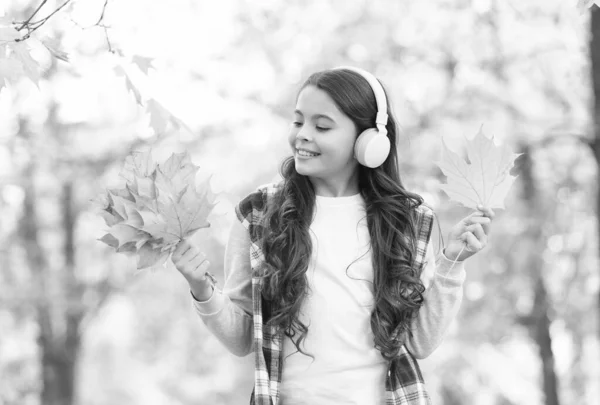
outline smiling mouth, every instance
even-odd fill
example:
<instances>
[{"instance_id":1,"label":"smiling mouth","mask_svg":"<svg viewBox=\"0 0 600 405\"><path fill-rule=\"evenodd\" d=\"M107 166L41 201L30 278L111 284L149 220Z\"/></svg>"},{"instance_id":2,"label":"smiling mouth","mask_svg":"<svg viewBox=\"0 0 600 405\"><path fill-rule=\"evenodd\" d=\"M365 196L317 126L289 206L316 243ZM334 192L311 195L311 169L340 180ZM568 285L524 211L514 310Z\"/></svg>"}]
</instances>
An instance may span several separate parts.
<instances>
[{"instance_id":1,"label":"smiling mouth","mask_svg":"<svg viewBox=\"0 0 600 405\"><path fill-rule=\"evenodd\" d=\"M316 157L320 155L319 153L315 153L300 149L296 149L296 151L299 156L306 157Z\"/></svg>"}]
</instances>

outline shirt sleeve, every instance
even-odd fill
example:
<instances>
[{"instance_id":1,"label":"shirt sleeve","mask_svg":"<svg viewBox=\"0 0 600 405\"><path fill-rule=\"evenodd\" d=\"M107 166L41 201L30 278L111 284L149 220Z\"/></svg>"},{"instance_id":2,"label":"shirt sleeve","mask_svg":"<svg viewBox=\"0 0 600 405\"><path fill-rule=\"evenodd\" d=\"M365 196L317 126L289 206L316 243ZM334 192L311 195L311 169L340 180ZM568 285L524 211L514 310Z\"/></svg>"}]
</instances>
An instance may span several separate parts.
<instances>
[{"instance_id":1,"label":"shirt sleeve","mask_svg":"<svg viewBox=\"0 0 600 405\"><path fill-rule=\"evenodd\" d=\"M426 265L421 277L426 287L423 304L411 328L412 334L405 343L406 348L418 359L426 358L440 345L451 323L457 314L461 304L463 295L463 285L466 277L466 273L463 261L454 261L449 259L441 252L435 258L432 243L429 243L426 255Z\"/></svg>"},{"instance_id":2,"label":"shirt sleeve","mask_svg":"<svg viewBox=\"0 0 600 405\"><path fill-rule=\"evenodd\" d=\"M216 289L207 301L197 301L192 295L193 305L196 312L211 332L229 351L238 356L245 356L253 351L252 293L252 276L249 252L251 243L249 234L240 221L234 219L225 252L224 265L225 282L222 291Z\"/></svg>"}]
</instances>

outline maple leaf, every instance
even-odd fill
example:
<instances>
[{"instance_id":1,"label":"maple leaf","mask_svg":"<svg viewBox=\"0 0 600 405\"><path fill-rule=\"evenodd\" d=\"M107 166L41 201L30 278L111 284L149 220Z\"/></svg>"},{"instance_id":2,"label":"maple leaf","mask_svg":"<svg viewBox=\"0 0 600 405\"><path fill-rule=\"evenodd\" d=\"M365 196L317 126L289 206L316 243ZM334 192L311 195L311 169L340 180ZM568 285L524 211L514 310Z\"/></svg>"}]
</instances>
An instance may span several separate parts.
<instances>
[{"instance_id":1,"label":"maple leaf","mask_svg":"<svg viewBox=\"0 0 600 405\"><path fill-rule=\"evenodd\" d=\"M150 115L150 125L154 130L156 134L163 133L166 129L168 125L170 119L172 115L164 106L154 99L149 99L147 102L147 110Z\"/></svg>"},{"instance_id":2,"label":"maple leaf","mask_svg":"<svg viewBox=\"0 0 600 405\"><path fill-rule=\"evenodd\" d=\"M147 111L150 116L150 125L157 135L158 134L165 132L170 123L176 130L183 128L192 134L194 133L183 121L172 113L156 100L152 98L146 101Z\"/></svg>"},{"instance_id":3,"label":"maple leaf","mask_svg":"<svg viewBox=\"0 0 600 405\"><path fill-rule=\"evenodd\" d=\"M0 58L0 91L4 87L6 82L15 82L24 74L22 62L12 57L7 58Z\"/></svg>"},{"instance_id":4,"label":"maple leaf","mask_svg":"<svg viewBox=\"0 0 600 405\"><path fill-rule=\"evenodd\" d=\"M94 200L101 209L100 213L109 229L107 234L98 240L113 248L118 252L130 255L137 255L137 268L141 269L163 264L180 241L191 236L200 229L209 227L208 217L214 206L215 196L210 187L210 178L196 188L196 175L199 167L193 164L188 153L173 154L162 164L156 164L152 159L151 149L133 151L125 160L120 175L127 182L124 189L108 189L105 194L99 196Z\"/></svg>"},{"instance_id":5,"label":"maple leaf","mask_svg":"<svg viewBox=\"0 0 600 405\"><path fill-rule=\"evenodd\" d=\"M5 86L5 82L17 82L23 75L27 77L39 88L39 80L41 75L39 63L31 56L29 45L26 42L21 40L21 34L16 29L15 24L11 23L5 18L0 18L0 89Z\"/></svg>"},{"instance_id":6,"label":"maple leaf","mask_svg":"<svg viewBox=\"0 0 600 405\"><path fill-rule=\"evenodd\" d=\"M25 74L39 89L39 80L41 76L40 67L38 63L31 55L29 46L25 42L21 41L22 42L17 42L11 43L9 47L11 50L14 57L21 62Z\"/></svg>"},{"instance_id":7,"label":"maple leaf","mask_svg":"<svg viewBox=\"0 0 600 405\"><path fill-rule=\"evenodd\" d=\"M514 154L507 145L496 146L492 138L485 137L481 127L476 136L466 143L468 163L458 155L450 150L442 139L442 159L436 163L447 178L447 184L441 185L441 189L452 199L469 208L477 209L478 204L490 208L505 208L504 200L516 177L511 175L510 171L514 164L515 159L522 154Z\"/></svg>"},{"instance_id":8,"label":"maple leaf","mask_svg":"<svg viewBox=\"0 0 600 405\"><path fill-rule=\"evenodd\" d=\"M114 70L118 77L125 77L125 83L127 91L131 91L134 96L136 103L142 106L142 97L140 92L136 86L133 83L123 67L121 66L115 66Z\"/></svg>"},{"instance_id":9,"label":"maple leaf","mask_svg":"<svg viewBox=\"0 0 600 405\"><path fill-rule=\"evenodd\" d=\"M155 162L152 161L151 149L145 149L141 150L133 151L130 155L126 157L123 167L119 175L125 179L130 187L136 178L150 178L153 174L157 166Z\"/></svg>"},{"instance_id":10,"label":"maple leaf","mask_svg":"<svg viewBox=\"0 0 600 405\"><path fill-rule=\"evenodd\" d=\"M137 65L140 70L146 74L148 74L148 71L151 66L152 62L155 59L151 58L143 57L138 55L134 55L132 58L132 62Z\"/></svg>"},{"instance_id":11,"label":"maple leaf","mask_svg":"<svg viewBox=\"0 0 600 405\"><path fill-rule=\"evenodd\" d=\"M51 55L60 60L67 62L69 62L69 55L65 52L60 49L60 42L55 38L48 37L44 37L41 41L45 48L49 51Z\"/></svg>"}]
</instances>

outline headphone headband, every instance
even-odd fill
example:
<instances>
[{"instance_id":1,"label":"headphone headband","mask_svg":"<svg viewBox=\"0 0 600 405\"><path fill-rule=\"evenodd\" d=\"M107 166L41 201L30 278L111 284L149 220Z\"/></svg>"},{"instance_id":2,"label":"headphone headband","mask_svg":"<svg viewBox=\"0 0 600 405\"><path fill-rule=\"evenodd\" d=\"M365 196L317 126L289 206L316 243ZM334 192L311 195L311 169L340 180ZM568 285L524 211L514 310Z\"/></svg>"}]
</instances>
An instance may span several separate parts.
<instances>
[{"instance_id":1,"label":"headphone headband","mask_svg":"<svg viewBox=\"0 0 600 405\"><path fill-rule=\"evenodd\" d=\"M376 77L367 71L362 69L350 66L341 66L333 69L343 69L352 71L361 75L370 85L373 91L376 100L377 108L376 122L378 131L384 135L388 133L386 127L388 119L387 108L387 101L384 89Z\"/></svg>"}]
</instances>

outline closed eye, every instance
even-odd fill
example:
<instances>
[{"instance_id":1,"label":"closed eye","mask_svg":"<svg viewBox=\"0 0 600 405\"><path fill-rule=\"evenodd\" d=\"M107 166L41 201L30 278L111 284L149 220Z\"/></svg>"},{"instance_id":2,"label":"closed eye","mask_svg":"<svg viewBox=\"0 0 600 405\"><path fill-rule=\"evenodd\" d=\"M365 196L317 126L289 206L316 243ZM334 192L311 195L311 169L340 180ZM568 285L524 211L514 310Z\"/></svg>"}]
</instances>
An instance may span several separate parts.
<instances>
[{"instance_id":1,"label":"closed eye","mask_svg":"<svg viewBox=\"0 0 600 405\"><path fill-rule=\"evenodd\" d=\"M331 128L316 126L317 131L321 132L325 132L331 129Z\"/></svg>"},{"instance_id":2,"label":"closed eye","mask_svg":"<svg viewBox=\"0 0 600 405\"><path fill-rule=\"evenodd\" d=\"M291 124L295 127L301 127L303 125L302 122L295 121Z\"/></svg>"}]
</instances>

